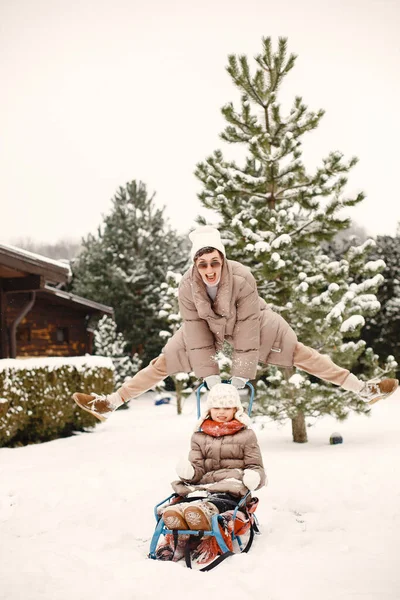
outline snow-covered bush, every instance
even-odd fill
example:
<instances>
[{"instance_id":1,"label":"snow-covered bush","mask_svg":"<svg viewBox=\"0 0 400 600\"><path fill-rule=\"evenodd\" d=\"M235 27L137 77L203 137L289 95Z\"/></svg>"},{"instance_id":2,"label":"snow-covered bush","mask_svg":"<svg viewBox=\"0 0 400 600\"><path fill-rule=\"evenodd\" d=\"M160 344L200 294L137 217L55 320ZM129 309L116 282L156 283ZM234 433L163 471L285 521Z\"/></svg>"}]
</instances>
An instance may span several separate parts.
<instances>
[{"instance_id":1,"label":"snow-covered bush","mask_svg":"<svg viewBox=\"0 0 400 600\"><path fill-rule=\"evenodd\" d=\"M78 407L72 399L72 393L92 391L98 393L110 393L113 389L113 365L110 359L90 356L85 357L57 358L42 358L22 360L14 359L0 359L0 446L11 446L42 442L70 435L75 431L81 431L88 427L92 427L99 423L97 419Z\"/></svg>"}]
</instances>

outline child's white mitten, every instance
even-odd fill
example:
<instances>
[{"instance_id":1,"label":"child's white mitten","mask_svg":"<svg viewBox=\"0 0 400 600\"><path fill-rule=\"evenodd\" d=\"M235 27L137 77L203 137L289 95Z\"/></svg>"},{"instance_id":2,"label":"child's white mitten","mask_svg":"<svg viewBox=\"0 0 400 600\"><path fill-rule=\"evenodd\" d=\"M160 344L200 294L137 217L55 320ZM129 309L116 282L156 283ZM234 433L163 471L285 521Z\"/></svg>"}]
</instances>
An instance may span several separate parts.
<instances>
[{"instance_id":1,"label":"child's white mitten","mask_svg":"<svg viewBox=\"0 0 400 600\"><path fill-rule=\"evenodd\" d=\"M204 378L204 382L206 383L208 390L209 390L216 385L221 383L221 379L220 375L211 375Z\"/></svg>"},{"instance_id":2,"label":"child's white mitten","mask_svg":"<svg viewBox=\"0 0 400 600\"><path fill-rule=\"evenodd\" d=\"M179 461L176 467L176 471L178 476L183 480L189 480L193 478L195 472L193 467L189 460L185 458Z\"/></svg>"},{"instance_id":3,"label":"child's white mitten","mask_svg":"<svg viewBox=\"0 0 400 600\"><path fill-rule=\"evenodd\" d=\"M260 476L258 472L251 469L245 469L243 475L243 482L246 487L251 491L255 490L259 485L261 480Z\"/></svg>"},{"instance_id":4,"label":"child's white mitten","mask_svg":"<svg viewBox=\"0 0 400 600\"><path fill-rule=\"evenodd\" d=\"M237 376L233 376L231 380L231 384L238 389L244 389L249 379Z\"/></svg>"}]
</instances>

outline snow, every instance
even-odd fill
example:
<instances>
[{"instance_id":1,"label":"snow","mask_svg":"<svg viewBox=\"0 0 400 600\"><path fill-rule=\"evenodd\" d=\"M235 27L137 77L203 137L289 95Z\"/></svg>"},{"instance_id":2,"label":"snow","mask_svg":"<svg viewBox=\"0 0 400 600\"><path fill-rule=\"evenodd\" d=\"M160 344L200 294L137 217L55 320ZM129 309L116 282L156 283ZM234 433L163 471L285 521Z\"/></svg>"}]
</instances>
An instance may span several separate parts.
<instances>
[{"instance_id":1,"label":"snow","mask_svg":"<svg viewBox=\"0 0 400 600\"><path fill-rule=\"evenodd\" d=\"M339 285L335 283L331 283L328 287L329 292L333 293L339 291Z\"/></svg>"},{"instance_id":2,"label":"snow","mask_svg":"<svg viewBox=\"0 0 400 600\"><path fill-rule=\"evenodd\" d=\"M167 320L171 323L179 323L183 320L182 319L179 313L173 313L169 315ZM211 288L214 286L208 286ZM215 285L214 287L216 287Z\"/></svg>"},{"instance_id":3,"label":"snow","mask_svg":"<svg viewBox=\"0 0 400 600\"><path fill-rule=\"evenodd\" d=\"M359 340L356 342L352 341L341 344L340 348L340 352L343 353L351 351L352 352L358 352L360 349L365 347L366 343L364 340Z\"/></svg>"},{"instance_id":4,"label":"snow","mask_svg":"<svg viewBox=\"0 0 400 600\"><path fill-rule=\"evenodd\" d=\"M300 388L305 381L306 381L304 377L299 374L296 373L290 377L288 381L289 383L294 385L296 388Z\"/></svg>"},{"instance_id":5,"label":"snow","mask_svg":"<svg viewBox=\"0 0 400 600\"><path fill-rule=\"evenodd\" d=\"M352 315L352 316L345 320L341 325L340 330L342 333L351 332L356 330L360 327L363 327L365 323L365 319L360 315Z\"/></svg>"},{"instance_id":6,"label":"snow","mask_svg":"<svg viewBox=\"0 0 400 600\"><path fill-rule=\"evenodd\" d=\"M262 241L260 241L255 243L254 248L257 255L260 253L265 252L269 252L271 248L269 243Z\"/></svg>"},{"instance_id":7,"label":"snow","mask_svg":"<svg viewBox=\"0 0 400 600\"><path fill-rule=\"evenodd\" d=\"M309 287L308 283L307 283L303 281L299 285L296 289L302 292L307 292L307 291Z\"/></svg>"},{"instance_id":8,"label":"snow","mask_svg":"<svg viewBox=\"0 0 400 600\"><path fill-rule=\"evenodd\" d=\"M174 378L178 381L185 381L189 380L190 377L188 373L181 372L174 374Z\"/></svg>"},{"instance_id":9,"label":"snow","mask_svg":"<svg viewBox=\"0 0 400 600\"><path fill-rule=\"evenodd\" d=\"M368 250L373 248L376 247L376 241L371 238L369 238L362 244L358 246L352 246L348 251L348 255L350 259L354 259L353 258L361 255Z\"/></svg>"},{"instance_id":10,"label":"snow","mask_svg":"<svg viewBox=\"0 0 400 600\"><path fill-rule=\"evenodd\" d=\"M340 276L347 267L347 266L344 261L333 261L326 265L326 271L331 275L335 275Z\"/></svg>"},{"instance_id":11,"label":"snow","mask_svg":"<svg viewBox=\"0 0 400 600\"><path fill-rule=\"evenodd\" d=\"M400 419L400 391L389 399L373 406L370 418L354 415L342 424L327 416L308 431L310 443L301 445L291 443L290 422L282 427L270 422L257 432L270 484L257 494L260 499L258 514L262 535L256 538L249 554L232 557L210 573L191 572L180 564L163 563L146 559L154 526L153 506L170 494L170 483L175 477L174 467L181 456L186 456L196 413L193 400L186 401L178 418L174 404L154 406L152 393L132 402L129 410L118 411L107 423L98 426L95 431L43 444L12 449L0 448L0 525L2 532L0 550L0 597L9 600L68 600L72 598L106 600L116 597L120 600L175 600L179 592L193 600L219 600L222 596L230 600L287 600L294 598L313 600L399 600L398 556L400 527L400 440L397 432ZM344 444L329 446L329 437L336 430L343 436Z\"/></svg>"},{"instance_id":12,"label":"snow","mask_svg":"<svg viewBox=\"0 0 400 600\"><path fill-rule=\"evenodd\" d=\"M114 366L111 358L91 355L85 355L87 356L71 357L41 357L25 359L0 359L0 371L7 369L11 369L15 370L22 369L46 368L50 370L65 366L71 366L79 370L96 367L114 369Z\"/></svg>"},{"instance_id":13,"label":"snow","mask_svg":"<svg viewBox=\"0 0 400 600\"><path fill-rule=\"evenodd\" d=\"M282 234L274 240L271 244L272 248L278 249L283 245L290 245L292 241L290 236L287 234Z\"/></svg>"},{"instance_id":14,"label":"snow","mask_svg":"<svg viewBox=\"0 0 400 600\"><path fill-rule=\"evenodd\" d=\"M162 338L168 338L172 336L171 332L165 330L161 330L159 333L159 336Z\"/></svg>"},{"instance_id":15,"label":"snow","mask_svg":"<svg viewBox=\"0 0 400 600\"><path fill-rule=\"evenodd\" d=\"M370 261L365 264L364 266L364 270L368 272L373 272L377 271L382 270L386 267L386 263L381 259L379 259L375 261Z\"/></svg>"},{"instance_id":16,"label":"snow","mask_svg":"<svg viewBox=\"0 0 400 600\"><path fill-rule=\"evenodd\" d=\"M374 277L366 280L358 284L354 283L350 285L359 293L367 293L371 290L373 290L382 285L384 281L384 277L380 274L379 274Z\"/></svg>"},{"instance_id":17,"label":"snow","mask_svg":"<svg viewBox=\"0 0 400 600\"><path fill-rule=\"evenodd\" d=\"M334 306L332 310L327 315L325 320L329 323L333 320L341 319L342 318L342 314L345 310L345 305L343 302L339 302L338 304ZM322 297L325 294L321 294Z\"/></svg>"},{"instance_id":18,"label":"snow","mask_svg":"<svg viewBox=\"0 0 400 600\"><path fill-rule=\"evenodd\" d=\"M65 262L62 260L55 260L39 254L8 244L0 243L1 247L7 249L11 250L15 252L23 257L34 259L63 269L67 271L69 278L73 275L69 263Z\"/></svg>"},{"instance_id":19,"label":"snow","mask_svg":"<svg viewBox=\"0 0 400 600\"><path fill-rule=\"evenodd\" d=\"M375 295L371 294L365 294L363 295L357 296L354 303L364 311L368 311L375 312L379 311L381 305L379 301L377 300Z\"/></svg>"},{"instance_id":20,"label":"snow","mask_svg":"<svg viewBox=\"0 0 400 600\"><path fill-rule=\"evenodd\" d=\"M171 271L167 271L167 279L172 279L175 283L178 286L183 276L182 274Z\"/></svg>"}]
</instances>

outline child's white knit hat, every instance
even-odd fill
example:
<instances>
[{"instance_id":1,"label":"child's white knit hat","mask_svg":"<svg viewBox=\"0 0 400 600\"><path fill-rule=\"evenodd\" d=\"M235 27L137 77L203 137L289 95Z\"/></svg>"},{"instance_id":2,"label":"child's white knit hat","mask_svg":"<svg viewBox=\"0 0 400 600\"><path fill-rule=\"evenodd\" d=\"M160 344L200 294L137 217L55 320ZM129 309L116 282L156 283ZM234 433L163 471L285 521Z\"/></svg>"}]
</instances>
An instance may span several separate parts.
<instances>
[{"instance_id":1,"label":"child's white knit hat","mask_svg":"<svg viewBox=\"0 0 400 600\"><path fill-rule=\"evenodd\" d=\"M239 393L236 387L230 384L221 383L213 386L208 393L205 406L205 409L196 425L196 432L200 427L204 420L210 416L210 410L213 408L237 408L234 418L248 427L251 425L251 418L245 413L241 402Z\"/></svg>"},{"instance_id":2,"label":"child's white knit hat","mask_svg":"<svg viewBox=\"0 0 400 600\"><path fill-rule=\"evenodd\" d=\"M241 402L239 393L237 388L230 384L221 383L214 385L208 393L206 403L206 407L209 411L212 408L243 408Z\"/></svg>"},{"instance_id":3,"label":"child's white knit hat","mask_svg":"<svg viewBox=\"0 0 400 600\"><path fill-rule=\"evenodd\" d=\"M214 248L218 250L225 256L225 249L221 239L219 231L215 228L211 226L201 226L192 231L189 235L189 239L192 241L191 256L192 260L196 254L199 250L203 248L210 247Z\"/></svg>"}]
</instances>

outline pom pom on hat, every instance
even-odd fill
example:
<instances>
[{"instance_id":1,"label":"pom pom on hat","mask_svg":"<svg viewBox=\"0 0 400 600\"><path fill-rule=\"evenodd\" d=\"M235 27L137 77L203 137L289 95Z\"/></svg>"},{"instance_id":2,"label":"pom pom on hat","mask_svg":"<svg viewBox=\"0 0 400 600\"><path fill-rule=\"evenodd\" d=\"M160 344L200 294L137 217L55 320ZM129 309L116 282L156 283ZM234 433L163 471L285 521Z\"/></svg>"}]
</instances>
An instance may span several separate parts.
<instances>
[{"instance_id":1,"label":"pom pom on hat","mask_svg":"<svg viewBox=\"0 0 400 600\"><path fill-rule=\"evenodd\" d=\"M230 384L222 383L214 385L208 393L204 410L196 425L196 432L200 427L204 420L210 416L210 410L213 408L237 408L234 418L242 423L248 428L251 424L251 419L244 411L237 388Z\"/></svg>"},{"instance_id":2,"label":"pom pom on hat","mask_svg":"<svg viewBox=\"0 0 400 600\"><path fill-rule=\"evenodd\" d=\"M218 250L225 256L225 249L221 239L219 231L215 228L211 226L201 226L192 231L189 235L189 238L192 243L191 254L192 260L196 254L199 250L203 248L210 247L214 248Z\"/></svg>"},{"instance_id":3,"label":"pom pom on hat","mask_svg":"<svg viewBox=\"0 0 400 600\"><path fill-rule=\"evenodd\" d=\"M240 399L239 393L236 387L231 384L221 383L213 386L208 393L206 403L206 407L209 411L212 408L243 408Z\"/></svg>"}]
</instances>

